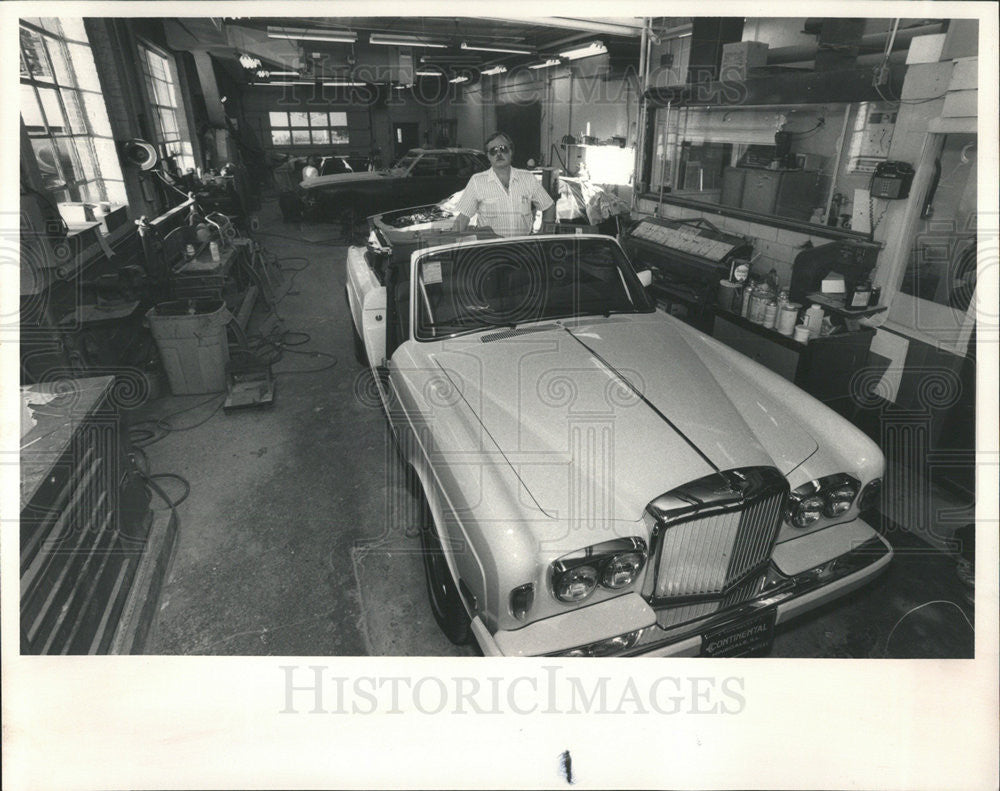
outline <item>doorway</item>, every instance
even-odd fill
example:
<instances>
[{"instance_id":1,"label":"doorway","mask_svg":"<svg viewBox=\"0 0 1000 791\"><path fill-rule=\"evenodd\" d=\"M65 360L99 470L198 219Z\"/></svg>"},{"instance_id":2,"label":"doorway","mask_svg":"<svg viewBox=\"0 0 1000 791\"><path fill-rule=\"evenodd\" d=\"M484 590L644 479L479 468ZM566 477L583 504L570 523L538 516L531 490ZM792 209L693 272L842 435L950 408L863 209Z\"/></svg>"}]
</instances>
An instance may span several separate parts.
<instances>
[{"instance_id":1,"label":"doorway","mask_svg":"<svg viewBox=\"0 0 1000 791\"><path fill-rule=\"evenodd\" d=\"M512 164L516 167L525 168L528 159L533 159L537 165L540 161L540 141L541 107L539 102L524 105L518 104L497 105L496 109L497 129L507 133L512 139L515 148Z\"/></svg>"},{"instance_id":2,"label":"doorway","mask_svg":"<svg viewBox=\"0 0 1000 791\"><path fill-rule=\"evenodd\" d=\"M419 147L418 122L400 122L398 123L393 123L393 134L394 150L393 161L397 160L410 149Z\"/></svg>"}]
</instances>

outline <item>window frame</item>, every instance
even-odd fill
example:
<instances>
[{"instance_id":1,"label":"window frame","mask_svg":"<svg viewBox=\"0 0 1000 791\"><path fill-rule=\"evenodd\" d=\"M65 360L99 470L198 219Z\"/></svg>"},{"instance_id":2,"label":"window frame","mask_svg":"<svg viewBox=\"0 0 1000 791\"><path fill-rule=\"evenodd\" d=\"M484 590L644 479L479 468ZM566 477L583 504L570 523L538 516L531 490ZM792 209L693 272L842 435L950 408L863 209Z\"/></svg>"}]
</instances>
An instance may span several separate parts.
<instances>
[{"instance_id":1,"label":"window frame","mask_svg":"<svg viewBox=\"0 0 1000 791\"><path fill-rule=\"evenodd\" d=\"M272 148L297 147L317 147L346 146L350 144L350 136L347 110L291 110L279 109L267 111L268 129ZM295 131L305 131L310 142L295 142ZM277 142L274 135L281 132L288 132L288 142ZM314 141L314 132L327 132L327 140ZM300 114L305 116L305 123L294 123L291 116ZM313 123L316 115L326 115L326 124ZM275 115L284 115L286 123L281 125L275 125ZM343 116L343 124L334 123L333 118L335 116ZM333 139L336 130L338 139Z\"/></svg>"},{"instance_id":2,"label":"window frame","mask_svg":"<svg viewBox=\"0 0 1000 791\"><path fill-rule=\"evenodd\" d=\"M885 274L880 278L884 292L883 300L890 306L885 319L878 325L909 338L920 341L960 356L969 354L969 343L976 324L981 283L977 283L966 309L956 308L903 292L901 287L910 259L912 242L923 221L920 215L922 206L933 187L935 159L939 156L948 131L926 133L918 160L905 215L901 221L893 224L895 233L886 240L886 248L896 251L891 259L885 262ZM977 232L980 253L985 249L995 249L997 228L979 227ZM984 186L980 178L978 182L977 211L981 211ZM983 241L994 244L994 248L983 247ZM983 304L984 311L990 309Z\"/></svg>"},{"instance_id":3,"label":"window frame","mask_svg":"<svg viewBox=\"0 0 1000 791\"><path fill-rule=\"evenodd\" d=\"M100 86L93 50L85 30L82 39L67 31L58 18L21 18L19 24L20 86L31 90L42 127L30 125L24 119L25 103L20 101L21 118L40 172L50 173L54 170L60 183L42 185L56 201L126 203L127 197L114 138ZM50 74L35 74L21 42L22 30L30 31L41 43ZM70 46L84 48L94 69L93 81L99 88L84 87L78 72L80 55L75 55ZM41 163L35 144L36 140L49 140L53 155L52 164ZM41 91L53 91L47 104ZM62 118L50 120L49 115L56 110ZM60 66L53 55L57 47ZM62 121L61 127L54 124L55 120ZM72 169L67 176L67 166Z\"/></svg>"},{"instance_id":4,"label":"window frame","mask_svg":"<svg viewBox=\"0 0 1000 791\"><path fill-rule=\"evenodd\" d=\"M181 173L196 166L192 137L189 129L178 68L173 55L144 38L136 37L136 45L144 92L157 139L156 144L161 158L173 157ZM153 69L145 56L145 51L163 60L165 64L163 79L153 74ZM176 133L167 134L160 111L168 111L172 114ZM168 95L174 104L160 103L161 96L156 91L156 82L167 84L169 91ZM173 145L179 148L175 151L171 150Z\"/></svg>"}]
</instances>

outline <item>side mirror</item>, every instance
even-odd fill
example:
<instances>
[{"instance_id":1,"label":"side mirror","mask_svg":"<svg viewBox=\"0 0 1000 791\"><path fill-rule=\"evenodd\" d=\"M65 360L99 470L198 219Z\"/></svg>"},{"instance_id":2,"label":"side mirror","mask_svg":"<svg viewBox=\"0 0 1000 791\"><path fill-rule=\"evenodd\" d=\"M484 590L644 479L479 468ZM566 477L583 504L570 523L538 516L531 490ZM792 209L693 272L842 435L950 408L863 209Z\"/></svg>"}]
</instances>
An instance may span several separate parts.
<instances>
[{"instance_id":1,"label":"side mirror","mask_svg":"<svg viewBox=\"0 0 1000 791\"><path fill-rule=\"evenodd\" d=\"M646 269L637 273L638 278L643 287L649 287L652 283L653 278L652 275L652 270Z\"/></svg>"}]
</instances>

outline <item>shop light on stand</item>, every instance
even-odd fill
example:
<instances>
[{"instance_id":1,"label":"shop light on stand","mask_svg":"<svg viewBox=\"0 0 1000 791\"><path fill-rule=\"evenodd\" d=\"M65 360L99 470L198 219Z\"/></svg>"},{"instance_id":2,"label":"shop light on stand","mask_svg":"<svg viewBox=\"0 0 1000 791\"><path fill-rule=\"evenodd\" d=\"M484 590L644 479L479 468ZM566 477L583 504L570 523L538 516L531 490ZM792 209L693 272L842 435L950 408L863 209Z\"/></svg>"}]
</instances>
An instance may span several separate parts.
<instances>
[{"instance_id":1,"label":"shop light on stand","mask_svg":"<svg viewBox=\"0 0 1000 791\"><path fill-rule=\"evenodd\" d=\"M353 43L357 41L357 33L352 31L339 31L299 28L267 26L267 37L296 40L310 40L340 43Z\"/></svg>"}]
</instances>

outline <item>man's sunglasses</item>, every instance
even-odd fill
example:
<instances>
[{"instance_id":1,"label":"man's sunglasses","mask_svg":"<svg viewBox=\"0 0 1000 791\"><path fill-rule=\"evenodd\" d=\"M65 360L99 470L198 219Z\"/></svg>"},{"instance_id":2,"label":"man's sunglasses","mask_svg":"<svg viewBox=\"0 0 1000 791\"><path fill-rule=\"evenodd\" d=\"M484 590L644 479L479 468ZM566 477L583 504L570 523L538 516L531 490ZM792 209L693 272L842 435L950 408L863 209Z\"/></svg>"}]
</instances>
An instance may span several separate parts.
<instances>
[{"instance_id":1,"label":"man's sunglasses","mask_svg":"<svg viewBox=\"0 0 1000 791\"><path fill-rule=\"evenodd\" d=\"M500 144L489 148L487 153L491 156L495 156L502 153L507 153L510 151L510 147L504 144Z\"/></svg>"}]
</instances>

